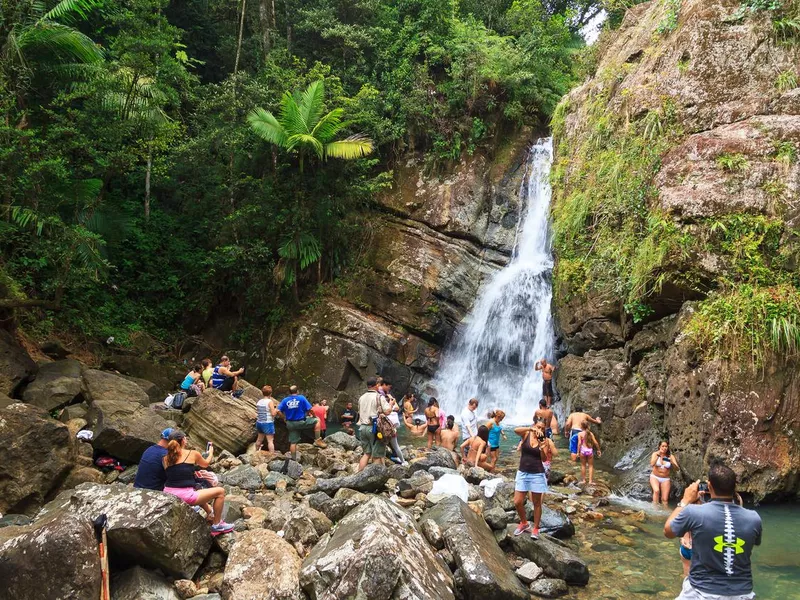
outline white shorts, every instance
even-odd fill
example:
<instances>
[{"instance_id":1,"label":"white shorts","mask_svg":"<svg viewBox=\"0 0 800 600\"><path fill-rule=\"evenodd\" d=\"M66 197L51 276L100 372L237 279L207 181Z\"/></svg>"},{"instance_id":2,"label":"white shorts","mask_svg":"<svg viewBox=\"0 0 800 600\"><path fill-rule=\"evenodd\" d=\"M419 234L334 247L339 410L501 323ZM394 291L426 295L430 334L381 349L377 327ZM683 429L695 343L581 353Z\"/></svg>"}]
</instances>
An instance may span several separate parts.
<instances>
[{"instance_id":1,"label":"white shorts","mask_svg":"<svg viewBox=\"0 0 800 600\"><path fill-rule=\"evenodd\" d=\"M756 594L752 593L741 595L722 595L710 594L694 589L691 585L688 578L684 579L681 594L674 600L753 600Z\"/></svg>"}]
</instances>

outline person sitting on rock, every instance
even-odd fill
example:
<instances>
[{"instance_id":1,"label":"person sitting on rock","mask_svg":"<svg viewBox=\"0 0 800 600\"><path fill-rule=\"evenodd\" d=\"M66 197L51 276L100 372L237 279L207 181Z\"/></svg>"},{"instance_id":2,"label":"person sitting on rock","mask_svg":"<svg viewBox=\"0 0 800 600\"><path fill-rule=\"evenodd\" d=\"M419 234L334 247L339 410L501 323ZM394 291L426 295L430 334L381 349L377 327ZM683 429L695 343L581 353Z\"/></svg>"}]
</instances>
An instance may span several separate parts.
<instances>
[{"instance_id":1,"label":"person sitting on rock","mask_svg":"<svg viewBox=\"0 0 800 600\"><path fill-rule=\"evenodd\" d=\"M286 422L292 459L297 460L297 444L301 441L302 431L307 430L313 431L315 439L314 445L321 448L327 448L326 444L319 439L319 432L316 428L318 421L316 417L309 417L308 413L312 410L312 406L305 396L301 395L297 386L293 385L289 388L290 394L281 401L277 409Z\"/></svg>"},{"instance_id":2,"label":"person sitting on rock","mask_svg":"<svg viewBox=\"0 0 800 600\"><path fill-rule=\"evenodd\" d=\"M262 398L256 403L257 415L256 425L257 437L255 447L258 452L262 449L264 440L266 438L269 452L275 452L274 439L275 431L274 418L277 411L277 405L275 400L272 396L272 387L266 384L262 389Z\"/></svg>"},{"instance_id":3,"label":"person sitting on rock","mask_svg":"<svg viewBox=\"0 0 800 600\"><path fill-rule=\"evenodd\" d=\"M244 373L244 368L241 368L236 371L230 371L231 362L228 356L222 356L218 365L214 367L211 379L211 387L224 392L230 392L234 390L238 382L238 376Z\"/></svg>"},{"instance_id":4,"label":"person sitting on rock","mask_svg":"<svg viewBox=\"0 0 800 600\"><path fill-rule=\"evenodd\" d=\"M203 366L202 376L204 384L208 387L210 386L210 381L214 371L212 362L210 358L204 358L201 362L202 368Z\"/></svg>"},{"instance_id":5,"label":"person sitting on rock","mask_svg":"<svg viewBox=\"0 0 800 600\"><path fill-rule=\"evenodd\" d=\"M167 448L170 434L174 431L171 427L161 431L161 438L158 443L147 448L142 455L138 466L134 483L135 488L163 491L166 479L166 476L163 464L163 459L167 454Z\"/></svg>"},{"instance_id":6,"label":"person sitting on rock","mask_svg":"<svg viewBox=\"0 0 800 600\"><path fill-rule=\"evenodd\" d=\"M352 402L346 402L345 408L340 417L340 422L345 432L350 435L354 435L354 424L357 419L358 414L354 411Z\"/></svg>"},{"instance_id":7,"label":"person sitting on rock","mask_svg":"<svg viewBox=\"0 0 800 600\"><path fill-rule=\"evenodd\" d=\"M204 391L205 385L202 380L202 368L201 364L196 364L190 372L185 377L180 387L182 391L186 392L187 397L197 397Z\"/></svg>"},{"instance_id":8,"label":"person sitting on rock","mask_svg":"<svg viewBox=\"0 0 800 600\"><path fill-rule=\"evenodd\" d=\"M311 411L318 421L316 428L319 434L319 437L324 440L327 433L327 419L329 410L327 398L320 401L316 399L312 401L312 407Z\"/></svg>"},{"instance_id":9,"label":"person sitting on rock","mask_svg":"<svg viewBox=\"0 0 800 600\"><path fill-rule=\"evenodd\" d=\"M166 477L164 492L175 496L192 506L200 506L207 514L212 523L211 528L212 536L233 531L233 526L221 520L225 499L225 491L223 487L213 487L208 489L196 490L195 466L207 468L213 459L214 449L210 442L208 457L204 458L198 451L187 449L187 439L185 433L174 429L169 436L166 456L162 459ZM213 502L213 508L208 504Z\"/></svg>"},{"instance_id":10,"label":"person sitting on rock","mask_svg":"<svg viewBox=\"0 0 800 600\"><path fill-rule=\"evenodd\" d=\"M477 428L477 434L464 442L461 446L461 453L467 455L463 463L468 467L477 466L488 471L493 471L495 467L488 461L488 457L485 452L488 446L489 430L484 424Z\"/></svg>"}]
</instances>

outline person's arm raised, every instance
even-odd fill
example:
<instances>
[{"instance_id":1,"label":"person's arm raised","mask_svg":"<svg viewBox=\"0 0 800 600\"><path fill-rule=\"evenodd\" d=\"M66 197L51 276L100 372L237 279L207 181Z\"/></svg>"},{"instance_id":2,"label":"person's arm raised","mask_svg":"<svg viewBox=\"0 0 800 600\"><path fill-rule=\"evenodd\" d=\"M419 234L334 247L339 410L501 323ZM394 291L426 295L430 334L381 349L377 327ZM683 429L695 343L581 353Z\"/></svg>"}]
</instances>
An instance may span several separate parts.
<instances>
[{"instance_id":1,"label":"person's arm raised","mask_svg":"<svg viewBox=\"0 0 800 600\"><path fill-rule=\"evenodd\" d=\"M698 490L700 481L696 481L685 489L683 499L670 515L664 525L664 534L666 538L673 539L681 536L687 531L691 531L691 524L685 516L679 517L686 507L693 504L697 501L699 494ZM671 524L678 519L676 530L674 532Z\"/></svg>"},{"instance_id":2,"label":"person's arm raised","mask_svg":"<svg viewBox=\"0 0 800 600\"><path fill-rule=\"evenodd\" d=\"M654 467L658 459L658 452L653 452L651 456L650 463L650 467Z\"/></svg>"},{"instance_id":3,"label":"person's arm raised","mask_svg":"<svg viewBox=\"0 0 800 600\"><path fill-rule=\"evenodd\" d=\"M212 443L209 451L208 458L204 458L200 452L196 451L192 451L192 455L193 459L193 463L203 468L207 468L213 460L213 450L214 448Z\"/></svg>"},{"instance_id":4,"label":"person's arm raised","mask_svg":"<svg viewBox=\"0 0 800 600\"><path fill-rule=\"evenodd\" d=\"M524 437L527 433L531 431L533 429L530 427L519 427L514 429L514 433L520 437Z\"/></svg>"}]
</instances>

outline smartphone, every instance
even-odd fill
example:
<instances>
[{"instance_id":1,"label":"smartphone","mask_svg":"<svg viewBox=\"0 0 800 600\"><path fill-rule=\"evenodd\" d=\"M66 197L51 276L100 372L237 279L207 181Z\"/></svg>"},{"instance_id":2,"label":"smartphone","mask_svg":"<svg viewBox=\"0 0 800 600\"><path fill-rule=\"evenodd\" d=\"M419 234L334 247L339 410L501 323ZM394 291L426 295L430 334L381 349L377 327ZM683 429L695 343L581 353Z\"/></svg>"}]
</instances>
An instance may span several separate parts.
<instances>
[{"instance_id":1,"label":"smartphone","mask_svg":"<svg viewBox=\"0 0 800 600\"><path fill-rule=\"evenodd\" d=\"M209 441L210 442L207 442L206 451L207 455L209 453L213 445L211 441Z\"/></svg>"},{"instance_id":2,"label":"smartphone","mask_svg":"<svg viewBox=\"0 0 800 600\"><path fill-rule=\"evenodd\" d=\"M698 486L698 492L702 494L706 494L709 490L707 482L700 482Z\"/></svg>"}]
</instances>

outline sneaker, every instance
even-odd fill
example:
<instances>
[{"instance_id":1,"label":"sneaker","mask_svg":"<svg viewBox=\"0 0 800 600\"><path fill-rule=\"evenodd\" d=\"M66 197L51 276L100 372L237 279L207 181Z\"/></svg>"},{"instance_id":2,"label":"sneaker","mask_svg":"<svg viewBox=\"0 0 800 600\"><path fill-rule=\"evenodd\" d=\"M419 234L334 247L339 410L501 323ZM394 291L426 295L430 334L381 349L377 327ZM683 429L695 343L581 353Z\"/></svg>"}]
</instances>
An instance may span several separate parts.
<instances>
[{"instance_id":1,"label":"sneaker","mask_svg":"<svg viewBox=\"0 0 800 600\"><path fill-rule=\"evenodd\" d=\"M528 523L524 524L521 524L516 528L514 532L514 536L518 536L526 532L531 530L531 525Z\"/></svg>"},{"instance_id":2,"label":"sneaker","mask_svg":"<svg viewBox=\"0 0 800 600\"><path fill-rule=\"evenodd\" d=\"M212 535L216 534L217 535L230 532L234 529L234 525L225 522L225 521L221 521L216 524L211 526L211 531Z\"/></svg>"},{"instance_id":3,"label":"sneaker","mask_svg":"<svg viewBox=\"0 0 800 600\"><path fill-rule=\"evenodd\" d=\"M536 540L540 539L539 538L539 529L537 528L535 529L533 529L531 533L531 539Z\"/></svg>"},{"instance_id":4,"label":"sneaker","mask_svg":"<svg viewBox=\"0 0 800 600\"><path fill-rule=\"evenodd\" d=\"M243 389L241 390L237 390L232 392L231 394L233 398L239 398L243 395L244 391Z\"/></svg>"},{"instance_id":5,"label":"sneaker","mask_svg":"<svg viewBox=\"0 0 800 600\"><path fill-rule=\"evenodd\" d=\"M321 449L327 448L327 444L320 439L316 439L313 445L319 448L323 448Z\"/></svg>"}]
</instances>

